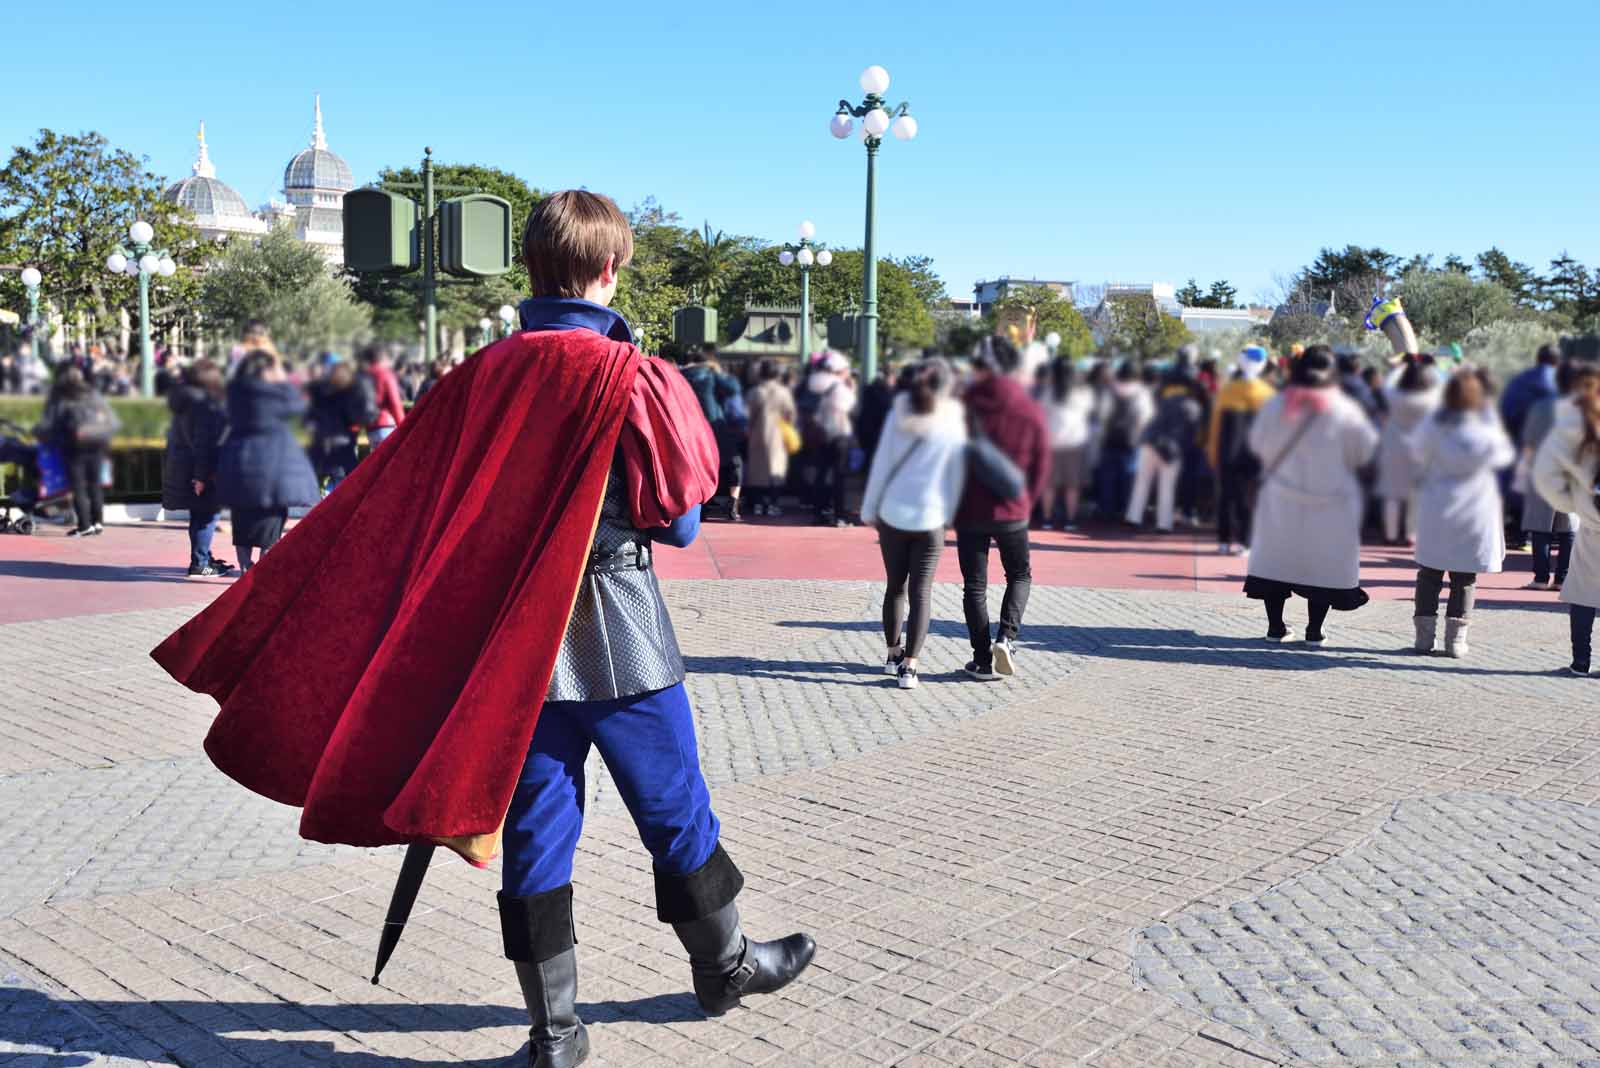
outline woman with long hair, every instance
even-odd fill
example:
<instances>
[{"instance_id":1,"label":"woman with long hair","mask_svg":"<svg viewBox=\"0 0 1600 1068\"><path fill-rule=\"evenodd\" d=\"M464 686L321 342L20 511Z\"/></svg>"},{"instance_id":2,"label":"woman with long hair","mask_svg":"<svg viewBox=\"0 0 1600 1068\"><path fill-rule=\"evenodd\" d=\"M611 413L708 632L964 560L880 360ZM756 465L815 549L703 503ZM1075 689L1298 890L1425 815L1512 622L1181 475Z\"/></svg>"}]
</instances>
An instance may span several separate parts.
<instances>
[{"instance_id":1,"label":"woman with long hair","mask_svg":"<svg viewBox=\"0 0 1600 1068\"><path fill-rule=\"evenodd\" d=\"M798 436L796 404L792 393L781 381L779 364L772 359L763 359L757 368L758 383L748 391L746 402L749 420L748 455L745 474L746 492L754 515L781 516L779 498L788 476L790 455L787 438L791 435Z\"/></svg>"},{"instance_id":2,"label":"woman with long hair","mask_svg":"<svg viewBox=\"0 0 1600 1068\"><path fill-rule=\"evenodd\" d=\"M1062 528L1069 531L1075 529L1091 431L1090 422L1096 398L1093 389L1079 382L1073 361L1063 355L1048 365L1048 375L1043 402L1052 450L1051 480L1042 503L1044 528L1050 529L1059 510Z\"/></svg>"},{"instance_id":3,"label":"woman with long hair","mask_svg":"<svg viewBox=\"0 0 1600 1068\"><path fill-rule=\"evenodd\" d=\"M966 465L965 450L967 437L962 406L950 396L954 376L946 360L933 357L916 366L908 391L897 394L874 455L863 500L862 521L877 527L886 580L882 617L886 649L885 671L896 676L900 689L918 686L917 663L929 626L932 583L945 538L961 498Z\"/></svg>"},{"instance_id":4,"label":"woman with long hair","mask_svg":"<svg viewBox=\"0 0 1600 1068\"><path fill-rule=\"evenodd\" d=\"M1565 584L1572 557L1577 524L1575 515L1554 509L1530 483L1524 491L1520 527L1531 539L1533 578L1523 589L1532 590L1560 589ZM1522 417L1520 443L1524 461L1529 467L1543 442L1553 428L1562 403L1573 396L1582 365L1568 361L1559 365L1556 374L1558 395L1535 400Z\"/></svg>"},{"instance_id":5,"label":"woman with long hair","mask_svg":"<svg viewBox=\"0 0 1600 1068\"><path fill-rule=\"evenodd\" d=\"M223 499L230 509L233 540L242 570L251 570L257 549L263 554L281 538L290 508L314 505L321 497L316 476L291 427L306 412L307 402L289 379L277 354L259 348L244 355L226 389L230 431L222 450L218 476Z\"/></svg>"},{"instance_id":6,"label":"woman with long hair","mask_svg":"<svg viewBox=\"0 0 1600 1068\"><path fill-rule=\"evenodd\" d=\"M1516 454L1492 401L1492 393L1482 372L1468 368L1455 373L1444 388L1442 407L1419 428L1411 443L1414 464L1421 477L1417 493L1415 561L1418 567L1414 599L1415 651L1430 654L1436 642L1438 605L1445 574L1449 573L1450 593L1446 616L1445 653L1459 659L1468 654L1467 632L1479 574L1501 572L1505 553L1503 509L1496 473L1512 463Z\"/></svg>"},{"instance_id":7,"label":"woman with long hair","mask_svg":"<svg viewBox=\"0 0 1600 1068\"><path fill-rule=\"evenodd\" d=\"M1325 640L1323 625L1329 610L1351 611L1360 608L1369 598L1359 587L1360 532L1365 500L1357 472L1373 458L1379 435L1359 405L1341 392L1335 359L1329 345L1313 345L1294 363L1286 390L1265 404L1250 428L1248 442L1263 465L1244 593L1263 602L1268 620L1267 641L1283 642L1289 633L1282 613L1291 594L1308 600L1307 647L1320 648Z\"/></svg>"},{"instance_id":8,"label":"woman with long hair","mask_svg":"<svg viewBox=\"0 0 1600 1068\"><path fill-rule=\"evenodd\" d=\"M70 477L71 497L76 518L75 528L67 533L69 537L93 536L103 533L104 490L102 475L108 449L119 425L107 402L78 367L67 365L56 374L45 408L45 436L61 449Z\"/></svg>"},{"instance_id":9,"label":"woman with long hair","mask_svg":"<svg viewBox=\"0 0 1600 1068\"><path fill-rule=\"evenodd\" d=\"M1377 459L1377 479L1376 494L1382 502L1382 517L1385 540L1390 545L1404 545L1417 526L1414 497L1424 473L1412 443L1430 416L1439 410L1441 389L1439 378L1433 367L1408 356L1406 364L1391 386L1383 390L1388 412L1381 431Z\"/></svg>"},{"instance_id":10,"label":"woman with long hair","mask_svg":"<svg viewBox=\"0 0 1600 1068\"><path fill-rule=\"evenodd\" d=\"M1535 456L1531 479L1539 494L1557 510L1575 513L1579 521L1566 583L1562 586L1561 599L1569 605L1572 656L1570 672L1587 676L1592 666L1592 633L1600 598L1600 478L1600 363L1573 364L1570 399L1561 401L1554 426Z\"/></svg>"}]
</instances>

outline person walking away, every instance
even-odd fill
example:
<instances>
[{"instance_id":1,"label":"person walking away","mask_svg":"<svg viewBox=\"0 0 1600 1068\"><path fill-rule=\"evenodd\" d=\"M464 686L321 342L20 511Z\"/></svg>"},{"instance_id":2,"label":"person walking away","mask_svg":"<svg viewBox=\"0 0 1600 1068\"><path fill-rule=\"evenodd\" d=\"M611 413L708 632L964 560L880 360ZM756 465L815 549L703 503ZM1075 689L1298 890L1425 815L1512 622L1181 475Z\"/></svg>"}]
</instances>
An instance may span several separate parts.
<instances>
[{"instance_id":1,"label":"person walking away","mask_svg":"<svg viewBox=\"0 0 1600 1068\"><path fill-rule=\"evenodd\" d=\"M968 675L985 682L1016 673L1015 646L1031 589L1031 565L1028 523L1034 504L1048 483L1050 471L1050 437L1043 412L1018 379L1022 355L1005 337L986 338L964 399L972 425L1023 472L1023 492L1018 498L1002 500L978 478L967 478L955 521L963 586L963 608L974 658L964 666ZM997 632L991 637L987 597L990 544L997 546L1006 580Z\"/></svg>"},{"instance_id":2,"label":"person walking away","mask_svg":"<svg viewBox=\"0 0 1600 1068\"><path fill-rule=\"evenodd\" d=\"M1561 600L1568 604L1572 655L1570 673L1588 676L1592 666L1592 646L1595 618L1600 606L1600 364L1586 363L1573 365L1571 397L1559 403L1554 426L1538 450L1532 468L1532 486L1556 510L1575 514L1579 521L1566 583L1562 585Z\"/></svg>"},{"instance_id":3,"label":"person walking away","mask_svg":"<svg viewBox=\"0 0 1600 1068\"><path fill-rule=\"evenodd\" d=\"M1415 651L1431 654L1436 644L1439 600L1445 574L1449 574L1450 592L1446 615L1445 653L1452 658L1465 658L1469 653L1468 634L1478 575L1501 572L1505 555L1503 508L1496 473L1514 462L1516 453L1494 408L1488 386L1480 372L1466 368L1453 375L1443 391L1443 406L1427 419L1410 441L1421 476L1418 494L1415 605Z\"/></svg>"},{"instance_id":4,"label":"person walking away","mask_svg":"<svg viewBox=\"0 0 1600 1068\"><path fill-rule=\"evenodd\" d=\"M1154 413L1154 404L1148 389L1140 380L1137 369L1131 361L1124 361L1117 369L1105 398L1099 442L1099 459L1096 469L1097 509L1102 520L1113 522L1124 517L1130 501L1138 459L1138 447L1144 430Z\"/></svg>"},{"instance_id":5,"label":"person walking away","mask_svg":"<svg viewBox=\"0 0 1600 1068\"><path fill-rule=\"evenodd\" d=\"M813 510L818 522L842 528L850 525L846 512L850 452L853 444L852 417L857 401L857 392L850 379L849 361L840 353L828 349L821 357L808 377L805 388L812 398L809 409L802 411L805 446L815 457L816 479L813 485Z\"/></svg>"},{"instance_id":6,"label":"person walking away","mask_svg":"<svg viewBox=\"0 0 1600 1068\"><path fill-rule=\"evenodd\" d=\"M1125 519L1129 526L1141 526L1152 488L1156 490L1156 529L1162 533L1173 533L1176 494L1186 452L1198 437L1204 414L1204 408L1195 397L1188 381L1179 381L1168 386L1157 404L1155 414L1141 434L1135 479Z\"/></svg>"},{"instance_id":7,"label":"person walking away","mask_svg":"<svg viewBox=\"0 0 1600 1068\"><path fill-rule=\"evenodd\" d=\"M1520 528L1531 539L1533 578L1523 589L1546 590L1562 587L1566 581L1574 545L1577 520L1574 514L1555 510L1525 477L1521 492L1522 502ZM1531 470L1533 458L1555 424L1562 400L1571 398L1580 365L1567 361L1557 369L1558 397L1546 397L1533 404L1522 423L1521 456L1519 464L1525 472Z\"/></svg>"},{"instance_id":8,"label":"person walking away","mask_svg":"<svg viewBox=\"0 0 1600 1068\"><path fill-rule=\"evenodd\" d=\"M200 359L185 369L167 396L170 419L163 461L163 509L188 512L189 576L226 576L234 569L230 562L214 557L211 551L221 509L217 475L220 446L228 428L222 371L211 360Z\"/></svg>"},{"instance_id":9,"label":"person walking away","mask_svg":"<svg viewBox=\"0 0 1600 1068\"><path fill-rule=\"evenodd\" d=\"M856 436L865 455L869 458L875 456L879 438L890 415L897 390L895 386L896 373L885 364L874 380L862 388L856 424Z\"/></svg>"},{"instance_id":10,"label":"person walking away","mask_svg":"<svg viewBox=\"0 0 1600 1068\"><path fill-rule=\"evenodd\" d=\"M1264 347L1251 345L1243 348L1236 358L1236 375L1219 390L1207 433L1207 456L1218 482L1217 505L1218 552L1227 555L1238 555L1247 550L1250 541L1253 506L1261 465L1248 445L1248 435L1259 412L1277 392L1262 378L1270 360Z\"/></svg>"},{"instance_id":11,"label":"person walking away","mask_svg":"<svg viewBox=\"0 0 1600 1068\"><path fill-rule=\"evenodd\" d=\"M862 522L876 527L886 578L882 617L886 647L885 671L896 676L900 689L917 688L919 656L929 628L932 585L946 533L961 500L965 474L967 437L962 406L949 395L954 383L953 371L943 358L933 357L914 367L909 391L896 395L872 460L863 501Z\"/></svg>"},{"instance_id":12,"label":"person walking away","mask_svg":"<svg viewBox=\"0 0 1600 1068\"><path fill-rule=\"evenodd\" d=\"M714 344L707 343L696 350L682 372L699 402L702 411L716 438L720 457L720 481L730 497L728 516L730 521L741 522L740 497L744 479L744 444L748 423L734 409L735 401L742 408L741 390L737 379L721 371L715 361L717 350Z\"/></svg>"},{"instance_id":13,"label":"person walking away","mask_svg":"<svg viewBox=\"0 0 1600 1068\"><path fill-rule=\"evenodd\" d=\"M323 497L331 493L354 470L358 461L357 436L362 428L378 417L378 410L373 397L358 380L357 374L348 363L337 361L331 365L325 376L308 385L309 409L306 419L311 431L309 456Z\"/></svg>"},{"instance_id":14,"label":"person walking away","mask_svg":"<svg viewBox=\"0 0 1600 1068\"><path fill-rule=\"evenodd\" d=\"M1043 405L1051 446L1051 478L1043 503L1044 530L1052 529L1059 513L1062 530L1075 530L1091 432L1090 423L1095 400L1093 389L1079 382L1073 360L1064 356L1056 359L1049 365L1046 395Z\"/></svg>"},{"instance_id":15,"label":"person walking away","mask_svg":"<svg viewBox=\"0 0 1600 1068\"><path fill-rule=\"evenodd\" d=\"M1393 385L1386 389L1388 413L1380 433L1377 466L1376 493L1381 500L1383 529L1386 543L1395 546L1406 544L1417 521L1414 498L1424 471L1420 466L1414 440L1430 418L1438 412L1442 386L1434 368L1410 356Z\"/></svg>"},{"instance_id":16,"label":"person walking away","mask_svg":"<svg viewBox=\"0 0 1600 1068\"><path fill-rule=\"evenodd\" d=\"M1292 366L1288 388L1262 406L1249 431L1249 445L1263 465L1249 554L1244 594L1263 602L1268 620L1267 641L1282 642L1289 636L1283 612L1290 595L1299 595L1308 601L1307 647L1320 649L1326 640L1323 626L1329 610L1352 611L1367 603L1368 597L1358 584L1364 495L1357 473L1376 453L1378 435L1362 408L1339 389L1337 366L1329 345L1311 345Z\"/></svg>"},{"instance_id":17,"label":"person walking away","mask_svg":"<svg viewBox=\"0 0 1600 1068\"><path fill-rule=\"evenodd\" d=\"M388 350L378 346L370 346L360 353L361 373L369 385L377 413L367 427L367 437L374 451L405 419L405 409L400 386Z\"/></svg>"},{"instance_id":18,"label":"person walking away","mask_svg":"<svg viewBox=\"0 0 1600 1068\"><path fill-rule=\"evenodd\" d=\"M504 847L499 908L502 944L527 1002L531 1068L571 1068L589 1059L588 1035L578 1012L572 877L584 816L586 759L597 747L652 859L656 914L686 948L696 1000L709 1016L785 986L810 964L816 945L804 933L765 943L745 936L736 902L745 880L724 849L700 765L683 661L652 565L656 545L688 545L718 481L715 442L685 379L673 367L639 353L626 320L608 307L633 248L630 224L611 199L575 189L548 195L529 214L522 249L534 296L520 306L523 331L480 350L445 378L387 444L363 462L344 489L316 508L255 570L153 654L181 683L220 696L223 708L207 739L207 753L224 771L258 791L304 807L301 831L321 841L368 845L404 842L442 844L482 868ZM327 619L340 622L339 642L327 641ZM424 510L415 501L419 483L433 495Z\"/></svg>"},{"instance_id":19,"label":"person walking away","mask_svg":"<svg viewBox=\"0 0 1600 1068\"><path fill-rule=\"evenodd\" d=\"M278 355L266 350L254 350L242 359L226 392L229 432L222 448L217 472L222 501L229 509L233 540L242 571L250 572L258 549L263 555L282 538L289 508L311 506L321 498L316 476L292 429L306 411L307 403L289 379Z\"/></svg>"},{"instance_id":20,"label":"person walking away","mask_svg":"<svg viewBox=\"0 0 1600 1068\"><path fill-rule=\"evenodd\" d=\"M57 374L51 396L46 403L45 436L61 449L68 471L76 523L68 538L103 534L104 488L102 476L109 447L119 427L119 422L103 396L93 388L78 367L67 366Z\"/></svg>"},{"instance_id":21,"label":"person walking away","mask_svg":"<svg viewBox=\"0 0 1600 1068\"><path fill-rule=\"evenodd\" d=\"M794 399L789 389L782 383L777 362L763 358L758 367L758 384L748 392L746 402L750 420L748 451L745 479L753 514L777 517L782 514L779 499L788 475L791 439L798 442L799 432L795 425L797 414Z\"/></svg>"}]
</instances>

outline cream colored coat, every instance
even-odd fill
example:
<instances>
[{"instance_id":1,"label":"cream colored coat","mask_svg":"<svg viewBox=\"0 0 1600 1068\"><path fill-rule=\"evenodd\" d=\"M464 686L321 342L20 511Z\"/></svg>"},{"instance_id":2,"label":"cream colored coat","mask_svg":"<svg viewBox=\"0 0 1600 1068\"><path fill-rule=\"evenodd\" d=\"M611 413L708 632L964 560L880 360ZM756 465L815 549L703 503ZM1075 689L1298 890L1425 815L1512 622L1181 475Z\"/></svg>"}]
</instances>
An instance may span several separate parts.
<instances>
[{"instance_id":1,"label":"cream colored coat","mask_svg":"<svg viewBox=\"0 0 1600 1068\"><path fill-rule=\"evenodd\" d=\"M1600 455L1592 450L1586 455L1579 456L1585 432L1583 415L1573 400L1563 400L1558 403L1555 425L1536 453L1531 474L1537 492L1558 511L1573 513L1578 519L1574 549L1566 581L1562 588L1561 601L1600 609L1600 504L1596 500L1595 484L1600 477Z\"/></svg>"},{"instance_id":2,"label":"cream colored coat","mask_svg":"<svg viewBox=\"0 0 1600 1068\"><path fill-rule=\"evenodd\" d=\"M1314 391L1293 387L1268 401L1253 421L1247 441L1266 469L1281 456L1306 418L1316 420L1262 484L1258 495L1247 573L1257 578L1337 590L1353 589L1359 585L1360 530L1365 498L1355 472L1373 459L1379 436L1360 407L1336 388ZM1296 394L1311 393L1327 407L1315 417L1308 405L1286 415Z\"/></svg>"},{"instance_id":3,"label":"cream colored coat","mask_svg":"<svg viewBox=\"0 0 1600 1068\"><path fill-rule=\"evenodd\" d=\"M795 423L796 407L791 391L779 381L771 380L752 388L745 396L749 418L748 460L744 484L758 488L781 486L786 482L790 455L784 445L781 427L782 422Z\"/></svg>"}]
</instances>

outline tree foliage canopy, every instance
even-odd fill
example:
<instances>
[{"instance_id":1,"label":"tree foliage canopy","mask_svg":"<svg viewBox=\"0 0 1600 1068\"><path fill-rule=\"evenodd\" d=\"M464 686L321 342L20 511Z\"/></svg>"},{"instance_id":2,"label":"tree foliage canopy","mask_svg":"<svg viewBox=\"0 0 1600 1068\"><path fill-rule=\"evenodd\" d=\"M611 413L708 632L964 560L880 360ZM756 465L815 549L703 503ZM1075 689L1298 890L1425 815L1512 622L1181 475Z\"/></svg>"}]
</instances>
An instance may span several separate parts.
<instances>
[{"instance_id":1,"label":"tree foliage canopy","mask_svg":"<svg viewBox=\"0 0 1600 1068\"><path fill-rule=\"evenodd\" d=\"M1036 337L1042 340L1052 332L1059 333L1061 340L1057 353L1073 358L1084 356L1094 351L1095 345L1093 334L1086 320L1072 302L1047 286L1026 285L1010 288L995 305L996 311L1013 307L1022 307L1031 312L1036 322Z\"/></svg>"},{"instance_id":2,"label":"tree foliage canopy","mask_svg":"<svg viewBox=\"0 0 1600 1068\"><path fill-rule=\"evenodd\" d=\"M319 250L298 240L287 227L277 227L258 241L239 236L230 241L204 274L199 303L207 324L237 335L248 321L257 317L265 321L280 352L293 357L307 357L324 348L342 349L352 346L369 325L370 310L356 303L348 284L333 275Z\"/></svg>"}]
</instances>

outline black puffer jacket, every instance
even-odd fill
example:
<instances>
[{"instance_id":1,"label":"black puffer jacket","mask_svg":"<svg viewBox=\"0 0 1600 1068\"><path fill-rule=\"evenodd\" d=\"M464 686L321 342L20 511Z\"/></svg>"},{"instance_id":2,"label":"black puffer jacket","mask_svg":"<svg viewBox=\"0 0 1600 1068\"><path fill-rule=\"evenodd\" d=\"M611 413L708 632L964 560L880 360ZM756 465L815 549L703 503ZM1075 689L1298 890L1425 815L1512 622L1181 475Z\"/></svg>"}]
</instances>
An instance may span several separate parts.
<instances>
[{"instance_id":1,"label":"black puffer jacket","mask_svg":"<svg viewBox=\"0 0 1600 1068\"><path fill-rule=\"evenodd\" d=\"M306 454L290 428L306 410L307 404L295 386L289 383L274 383L237 375L228 385L227 398L229 432L222 448L218 474L223 503L232 508L277 509L313 505L320 497L318 482Z\"/></svg>"},{"instance_id":2,"label":"black puffer jacket","mask_svg":"<svg viewBox=\"0 0 1600 1068\"><path fill-rule=\"evenodd\" d=\"M163 462L163 481L162 504L169 511L189 510L217 499L216 480L220 447L227 428L227 414L222 404L197 387L180 384L168 392L167 399L171 416ZM205 499L196 499L191 483L196 480L207 483Z\"/></svg>"},{"instance_id":3,"label":"black puffer jacket","mask_svg":"<svg viewBox=\"0 0 1600 1068\"><path fill-rule=\"evenodd\" d=\"M343 478L353 471L358 459L356 445L357 429L370 422L369 404L358 381L341 389L324 380L309 384L310 410L306 419L312 433L310 457L318 477Z\"/></svg>"}]
</instances>

